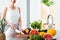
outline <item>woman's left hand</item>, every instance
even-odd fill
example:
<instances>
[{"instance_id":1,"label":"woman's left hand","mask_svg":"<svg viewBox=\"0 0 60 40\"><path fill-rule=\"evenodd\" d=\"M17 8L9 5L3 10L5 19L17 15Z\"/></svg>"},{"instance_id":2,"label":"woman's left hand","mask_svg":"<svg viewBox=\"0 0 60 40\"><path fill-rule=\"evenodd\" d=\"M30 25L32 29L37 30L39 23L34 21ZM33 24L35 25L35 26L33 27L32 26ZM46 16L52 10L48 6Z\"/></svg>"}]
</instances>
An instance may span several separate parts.
<instances>
[{"instance_id":1,"label":"woman's left hand","mask_svg":"<svg viewBox=\"0 0 60 40\"><path fill-rule=\"evenodd\" d=\"M22 27L20 26L19 25L19 30L22 31L23 31Z\"/></svg>"}]
</instances>

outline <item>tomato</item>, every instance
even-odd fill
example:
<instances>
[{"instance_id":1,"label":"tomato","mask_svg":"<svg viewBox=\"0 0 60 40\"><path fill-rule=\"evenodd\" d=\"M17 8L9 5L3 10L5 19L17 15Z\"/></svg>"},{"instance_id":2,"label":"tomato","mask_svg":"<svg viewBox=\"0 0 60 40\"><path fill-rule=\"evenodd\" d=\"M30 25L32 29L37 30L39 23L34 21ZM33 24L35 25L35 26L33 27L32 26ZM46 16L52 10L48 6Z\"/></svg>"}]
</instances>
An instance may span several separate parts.
<instances>
[{"instance_id":1,"label":"tomato","mask_svg":"<svg viewBox=\"0 0 60 40\"><path fill-rule=\"evenodd\" d=\"M38 31L34 29L35 30L33 30L29 33L32 35L37 35L38 33Z\"/></svg>"}]
</instances>

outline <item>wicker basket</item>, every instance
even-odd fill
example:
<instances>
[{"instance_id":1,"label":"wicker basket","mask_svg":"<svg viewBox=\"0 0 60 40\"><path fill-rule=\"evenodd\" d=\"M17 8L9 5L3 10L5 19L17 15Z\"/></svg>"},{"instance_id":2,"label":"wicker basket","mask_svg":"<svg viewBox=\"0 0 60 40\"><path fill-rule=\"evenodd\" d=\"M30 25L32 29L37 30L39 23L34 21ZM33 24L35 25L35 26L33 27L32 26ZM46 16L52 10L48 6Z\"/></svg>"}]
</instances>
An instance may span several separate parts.
<instances>
[{"instance_id":1,"label":"wicker basket","mask_svg":"<svg viewBox=\"0 0 60 40\"><path fill-rule=\"evenodd\" d=\"M6 37L4 33L0 33L0 40L6 40Z\"/></svg>"}]
</instances>

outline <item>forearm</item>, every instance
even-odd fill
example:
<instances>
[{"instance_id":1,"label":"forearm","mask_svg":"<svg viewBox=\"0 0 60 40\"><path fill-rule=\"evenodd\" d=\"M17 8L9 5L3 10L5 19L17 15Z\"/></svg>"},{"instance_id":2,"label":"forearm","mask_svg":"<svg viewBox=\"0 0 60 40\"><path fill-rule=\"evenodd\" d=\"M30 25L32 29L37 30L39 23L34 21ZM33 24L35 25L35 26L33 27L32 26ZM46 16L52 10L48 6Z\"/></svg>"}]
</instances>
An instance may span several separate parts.
<instances>
[{"instance_id":1,"label":"forearm","mask_svg":"<svg viewBox=\"0 0 60 40\"><path fill-rule=\"evenodd\" d=\"M19 15L18 22L18 26L19 30L20 30L22 26L22 22L21 17L20 8L18 6L19 13L18 17Z\"/></svg>"},{"instance_id":2,"label":"forearm","mask_svg":"<svg viewBox=\"0 0 60 40\"><path fill-rule=\"evenodd\" d=\"M22 28L22 23L21 18L18 23L18 27L20 31L24 30Z\"/></svg>"},{"instance_id":3,"label":"forearm","mask_svg":"<svg viewBox=\"0 0 60 40\"><path fill-rule=\"evenodd\" d=\"M22 23L21 18L18 23L18 26L21 27L22 27Z\"/></svg>"},{"instance_id":4,"label":"forearm","mask_svg":"<svg viewBox=\"0 0 60 40\"><path fill-rule=\"evenodd\" d=\"M5 18L6 16L7 8L6 6L3 10L1 17L1 20Z\"/></svg>"}]
</instances>

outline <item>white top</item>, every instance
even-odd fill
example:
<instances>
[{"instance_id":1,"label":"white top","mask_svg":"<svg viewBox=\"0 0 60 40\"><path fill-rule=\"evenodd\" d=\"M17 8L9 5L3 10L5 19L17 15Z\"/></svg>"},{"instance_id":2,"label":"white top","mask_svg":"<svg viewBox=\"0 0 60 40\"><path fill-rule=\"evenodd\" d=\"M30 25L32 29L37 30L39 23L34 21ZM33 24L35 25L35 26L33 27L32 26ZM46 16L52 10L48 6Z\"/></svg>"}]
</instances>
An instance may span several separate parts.
<instances>
[{"instance_id":1,"label":"white top","mask_svg":"<svg viewBox=\"0 0 60 40\"><path fill-rule=\"evenodd\" d=\"M7 22L10 22L14 24L18 23L18 21L19 11L17 7L15 8L17 9L13 10L9 7L11 6L7 6L7 10L6 19Z\"/></svg>"}]
</instances>

